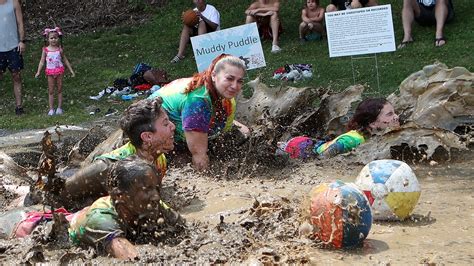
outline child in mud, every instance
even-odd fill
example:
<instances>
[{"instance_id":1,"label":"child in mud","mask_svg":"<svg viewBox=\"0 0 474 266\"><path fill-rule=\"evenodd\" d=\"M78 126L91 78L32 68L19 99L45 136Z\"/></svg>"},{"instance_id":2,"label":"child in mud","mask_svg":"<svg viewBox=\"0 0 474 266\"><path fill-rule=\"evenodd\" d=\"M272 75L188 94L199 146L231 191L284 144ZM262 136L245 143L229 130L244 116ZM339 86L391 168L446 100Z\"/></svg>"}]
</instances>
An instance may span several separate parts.
<instances>
[{"instance_id":1,"label":"child in mud","mask_svg":"<svg viewBox=\"0 0 474 266\"><path fill-rule=\"evenodd\" d=\"M45 43L47 44L43 47L42 54L35 77L38 78L45 63L46 65L45 72L48 80L49 106L48 116L63 114L62 105L62 80L64 72L64 63L70 72L73 78L75 75L70 63L65 54L60 39L62 35L62 32L58 26L52 29L46 28L43 34L46 38ZM56 111L54 109L54 92L55 86L57 90L58 103Z\"/></svg>"},{"instance_id":2,"label":"child in mud","mask_svg":"<svg viewBox=\"0 0 474 266\"><path fill-rule=\"evenodd\" d=\"M399 118L390 102L383 98L368 98L359 103L357 107L354 115L349 122L347 127L349 131L341 135L330 141L315 140L309 137L299 136L293 138L286 142L280 142L278 145L277 155L283 155L288 154L290 158L299 158L303 159L311 157L316 157L329 158L339 154L348 152L357 147L373 135L391 128L396 128L400 127Z\"/></svg>"},{"instance_id":3,"label":"child in mud","mask_svg":"<svg viewBox=\"0 0 474 266\"><path fill-rule=\"evenodd\" d=\"M317 39L321 39L324 31L324 28L322 24L324 19L324 14L325 10L319 4L319 0L307 0L305 6L302 10L301 17L302 21L299 27L299 33L300 41L304 42L312 38L313 34L317 37Z\"/></svg>"},{"instance_id":4,"label":"child in mud","mask_svg":"<svg viewBox=\"0 0 474 266\"><path fill-rule=\"evenodd\" d=\"M83 246L91 246L114 257L122 259L135 259L138 255L137 249L131 242L143 236L143 232L154 234L158 228L165 226L163 222L169 223L167 214L170 209L161 200L159 190L161 186L159 180L160 173L153 165L135 156L133 156L114 164L107 179L107 187L109 195L98 199L91 205L75 213L68 213L63 209L56 211L65 214L69 224L68 234L71 241L75 244ZM0 222L2 229L0 237L7 238L25 237L41 222L51 222L51 213L38 211L26 212L22 215L11 215L16 210L0 215ZM178 215L179 223L184 222ZM166 218L160 222L161 217Z\"/></svg>"}]
</instances>

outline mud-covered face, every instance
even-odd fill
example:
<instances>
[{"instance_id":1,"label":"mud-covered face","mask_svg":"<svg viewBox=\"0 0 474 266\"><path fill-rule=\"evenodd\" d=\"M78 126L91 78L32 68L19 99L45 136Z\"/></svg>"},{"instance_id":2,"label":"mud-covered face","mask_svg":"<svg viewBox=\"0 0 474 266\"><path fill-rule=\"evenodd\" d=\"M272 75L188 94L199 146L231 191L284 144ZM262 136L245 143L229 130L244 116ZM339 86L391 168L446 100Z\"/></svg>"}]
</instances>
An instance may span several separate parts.
<instances>
[{"instance_id":1,"label":"mud-covered face","mask_svg":"<svg viewBox=\"0 0 474 266\"><path fill-rule=\"evenodd\" d=\"M241 91L243 83L243 79L245 74L244 70L238 67L228 64L227 64L218 72L212 72L212 78L215 87L219 95L224 98L229 99L234 98Z\"/></svg>"},{"instance_id":2,"label":"mud-covered face","mask_svg":"<svg viewBox=\"0 0 474 266\"><path fill-rule=\"evenodd\" d=\"M122 195L122 199L125 206L130 210L142 217L156 218L160 213L159 209L160 193L159 195L160 179L157 175L157 172L150 168L143 177L136 178L136 182L133 183L129 190L124 192Z\"/></svg>"},{"instance_id":3,"label":"mud-covered face","mask_svg":"<svg viewBox=\"0 0 474 266\"><path fill-rule=\"evenodd\" d=\"M380 112L376 120L370 124L369 125L370 128L376 130L383 130L389 128L398 128L400 125L399 120L399 116L395 113L394 108L391 103L386 103Z\"/></svg>"}]
</instances>

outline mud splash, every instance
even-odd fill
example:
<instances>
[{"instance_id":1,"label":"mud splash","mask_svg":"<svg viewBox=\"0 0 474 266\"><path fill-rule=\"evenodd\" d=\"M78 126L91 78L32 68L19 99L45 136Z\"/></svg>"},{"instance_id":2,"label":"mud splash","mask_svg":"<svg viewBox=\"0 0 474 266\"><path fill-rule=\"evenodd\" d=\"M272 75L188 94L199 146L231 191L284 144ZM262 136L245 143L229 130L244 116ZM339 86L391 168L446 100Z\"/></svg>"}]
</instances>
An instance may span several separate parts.
<instances>
[{"instance_id":1,"label":"mud splash","mask_svg":"<svg viewBox=\"0 0 474 266\"><path fill-rule=\"evenodd\" d=\"M304 114L292 114L291 121L296 121L291 127L285 126L267 115L255 116L252 138L245 140L234 134L222 136L222 144L211 149L215 171L206 175L197 174L188 166L172 167L163 182L162 197L188 220L186 227L166 231L157 238L144 237L139 241L140 263L189 263L198 264L219 263L280 264L300 263L345 265L350 264L472 264L474 253L470 248L474 242L469 236L474 235L473 197L474 181L474 152L472 148L463 150L453 148L454 142L445 146L453 150L451 161L417 160L409 161L417 174L422 190L420 201L411 217L403 222L376 222L362 246L348 250L337 250L323 249L319 243L308 237L302 227L305 210L301 210L303 197L317 184L334 180L353 181L363 166L353 153L327 160L283 162L276 160L273 155L276 142L292 127L297 134L319 115L328 114L321 126L326 130L338 127L331 124L343 123L350 106L362 91L354 88L340 94L324 93L319 107ZM40 227L34 234L19 240L0 241L0 262L17 263L116 263L120 261L106 257L92 249L81 249L53 239L61 239L60 226L56 229ZM18 166L7 154L0 154L1 162L2 185L28 184L27 179L22 182L16 176L31 176L29 165ZM82 161L87 160L85 147L94 141L85 133L76 135L79 144L67 146L74 151L60 156L59 164L80 166ZM118 132L91 153L110 149L122 141ZM14 189L1 191L0 203L3 208L13 194ZM345 98L344 105L332 110L331 105L323 103ZM453 138L468 147L470 142L451 132ZM227 147L233 147L232 153L223 153L218 150ZM360 148L361 155L366 159L373 153L366 153ZM389 144L386 148L377 147L377 151L392 150ZM384 135L380 138L387 138L394 135ZM409 140L419 140L412 135ZM282 109L273 109L274 114Z\"/></svg>"}]
</instances>

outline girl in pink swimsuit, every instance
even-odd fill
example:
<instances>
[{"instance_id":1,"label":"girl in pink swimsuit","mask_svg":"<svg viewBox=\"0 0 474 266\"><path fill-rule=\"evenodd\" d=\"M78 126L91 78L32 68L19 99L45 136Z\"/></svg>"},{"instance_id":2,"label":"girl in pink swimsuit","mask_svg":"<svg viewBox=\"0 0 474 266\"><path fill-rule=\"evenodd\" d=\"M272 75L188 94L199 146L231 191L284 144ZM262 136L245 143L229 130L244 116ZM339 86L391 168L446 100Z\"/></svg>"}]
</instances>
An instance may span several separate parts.
<instances>
[{"instance_id":1,"label":"girl in pink swimsuit","mask_svg":"<svg viewBox=\"0 0 474 266\"><path fill-rule=\"evenodd\" d=\"M43 48L42 54L35 77L38 78L41 70L46 62L45 72L48 79L49 105L49 110L48 115L52 116L53 114L59 115L63 114L62 105L62 80L64 72L64 64L70 72L72 77L75 77L75 74L68 59L65 55L60 39L62 35L61 28L57 27L53 29L46 28L43 34L46 38L45 43L46 44ZM58 101L58 105L56 110L54 110L54 88L57 87Z\"/></svg>"}]
</instances>

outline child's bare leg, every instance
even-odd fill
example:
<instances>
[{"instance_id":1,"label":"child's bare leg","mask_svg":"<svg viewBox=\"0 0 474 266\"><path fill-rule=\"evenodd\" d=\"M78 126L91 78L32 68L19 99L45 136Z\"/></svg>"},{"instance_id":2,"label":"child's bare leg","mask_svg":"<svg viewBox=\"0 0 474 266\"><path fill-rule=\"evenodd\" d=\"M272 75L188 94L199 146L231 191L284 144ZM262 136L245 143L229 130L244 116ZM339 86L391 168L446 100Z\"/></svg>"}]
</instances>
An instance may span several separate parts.
<instances>
[{"instance_id":1,"label":"child's bare leg","mask_svg":"<svg viewBox=\"0 0 474 266\"><path fill-rule=\"evenodd\" d=\"M308 24L307 23L303 21L299 26L299 38L302 39L303 39L306 34L307 30L306 31L307 27Z\"/></svg>"},{"instance_id":2,"label":"child's bare leg","mask_svg":"<svg viewBox=\"0 0 474 266\"><path fill-rule=\"evenodd\" d=\"M49 109L52 110L54 109L54 93L55 81L55 77L53 76L47 76L48 80L48 95Z\"/></svg>"},{"instance_id":3,"label":"child's bare leg","mask_svg":"<svg viewBox=\"0 0 474 266\"><path fill-rule=\"evenodd\" d=\"M324 31L324 28L322 24L317 22L315 22L314 24L313 22L313 27L312 31L315 32L319 33L319 34L323 35Z\"/></svg>"},{"instance_id":4,"label":"child's bare leg","mask_svg":"<svg viewBox=\"0 0 474 266\"><path fill-rule=\"evenodd\" d=\"M63 99L62 94L62 85L63 75L61 74L56 77L57 90L58 100L58 109L62 109L62 103Z\"/></svg>"}]
</instances>

